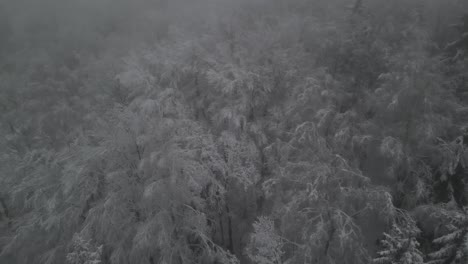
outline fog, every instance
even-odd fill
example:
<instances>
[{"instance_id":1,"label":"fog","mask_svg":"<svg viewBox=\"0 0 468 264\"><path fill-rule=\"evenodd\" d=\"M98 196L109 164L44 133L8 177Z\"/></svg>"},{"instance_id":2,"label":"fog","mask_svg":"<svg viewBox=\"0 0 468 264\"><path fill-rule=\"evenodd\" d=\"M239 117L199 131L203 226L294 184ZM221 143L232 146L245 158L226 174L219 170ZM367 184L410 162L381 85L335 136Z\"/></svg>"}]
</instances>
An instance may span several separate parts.
<instances>
[{"instance_id":1,"label":"fog","mask_svg":"<svg viewBox=\"0 0 468 264\"><path fill-rule=\"evenodd\" d=\"M0 0L0 263L11 264L294 264L298 263L343 264L373 263L378 264L468 263L468 2L460 0Z\"/></svg>"}]
</instances>

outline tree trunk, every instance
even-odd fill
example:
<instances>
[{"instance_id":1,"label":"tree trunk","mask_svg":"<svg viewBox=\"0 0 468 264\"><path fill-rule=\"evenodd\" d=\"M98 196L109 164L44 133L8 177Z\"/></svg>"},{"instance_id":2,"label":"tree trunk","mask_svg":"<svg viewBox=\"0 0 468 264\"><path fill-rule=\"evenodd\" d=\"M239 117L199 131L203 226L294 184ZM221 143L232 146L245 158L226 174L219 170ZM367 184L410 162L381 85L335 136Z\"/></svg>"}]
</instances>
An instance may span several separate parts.
<instances>
[{"instance_id":1,"label":"tree trunk","mask_svg":"<svg viewBox=\"0 0 468 264\"><path fill-rule=\"evenodd\" d=\"M3 212L6 218L9 218L9 211L5 201L4 198L0 197L0 203L3 209Z\"/></svg>"},{"instance_id":2,"label":"tree trunk","mask_svg":"<svg viewBox=\"0 0 468 264\"><path fill-rule=\"evenodd\" d=\"M228 221L228 243L227 248L232 254L233 252L233 240L232 223L232 218L231 218L229 206L226 203L225 207L227 215Z\"/></svg>"}]
</instances>

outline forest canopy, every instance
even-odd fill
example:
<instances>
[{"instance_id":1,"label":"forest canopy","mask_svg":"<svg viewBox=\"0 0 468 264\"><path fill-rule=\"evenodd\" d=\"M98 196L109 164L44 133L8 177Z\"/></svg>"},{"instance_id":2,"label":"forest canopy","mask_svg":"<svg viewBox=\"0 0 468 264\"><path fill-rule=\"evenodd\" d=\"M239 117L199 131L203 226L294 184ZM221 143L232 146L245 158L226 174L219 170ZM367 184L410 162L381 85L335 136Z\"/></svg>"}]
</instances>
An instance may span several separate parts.
<instances>
[{"instance_id":1,"label":"forest canopy","mask_svg":"<svg viewBox=\"0 0 468 264\"><path fill-rule=\"evenodd\" d=\"M458 0L63 0L0 0L0 263L13 264L230 264L363 263L394 264L453 264L468 263L468 2Z\"/></svg>"}]
</instances>

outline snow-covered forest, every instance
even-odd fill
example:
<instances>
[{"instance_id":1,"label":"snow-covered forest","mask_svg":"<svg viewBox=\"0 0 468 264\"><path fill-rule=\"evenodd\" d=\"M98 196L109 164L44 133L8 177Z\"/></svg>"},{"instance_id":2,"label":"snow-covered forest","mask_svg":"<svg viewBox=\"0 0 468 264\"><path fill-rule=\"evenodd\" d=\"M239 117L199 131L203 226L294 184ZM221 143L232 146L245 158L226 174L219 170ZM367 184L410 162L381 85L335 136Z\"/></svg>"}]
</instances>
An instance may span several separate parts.
<instances>
[{"instance_id":1,"label":"snow-covered forest","mask_svg":"<svg viewBox=\"0 0 468 264\"><path fill-rule=\"evenodd\" d=\"M0 0L0 264L423 264L468 264L468 0Z\"/></svg>"}]
</instances>

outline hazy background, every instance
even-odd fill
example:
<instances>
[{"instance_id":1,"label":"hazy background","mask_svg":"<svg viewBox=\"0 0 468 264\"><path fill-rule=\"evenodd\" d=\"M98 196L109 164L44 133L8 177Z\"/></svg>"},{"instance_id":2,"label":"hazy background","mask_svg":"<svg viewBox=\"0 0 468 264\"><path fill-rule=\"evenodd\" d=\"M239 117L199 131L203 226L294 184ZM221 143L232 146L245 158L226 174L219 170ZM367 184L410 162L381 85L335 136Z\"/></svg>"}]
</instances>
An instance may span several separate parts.
<instances>
[{"instance_id":1,"label":"hazy background","mask_svg":"<svg viewBox=\"0 0 468 264\"><path fill-rule=\"evenodd\" d=\"M262 264L317 263L425 263L438 260L454 264L468 259L465 242L468 222L464 206L468 205L466 169L468 82L467 1L455 0L125 0L0 0L0 263L67 263L71 264L122 263L258 263Z\"/></svg>"}]
</instances>

